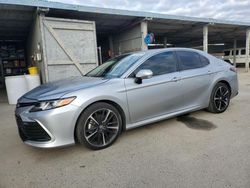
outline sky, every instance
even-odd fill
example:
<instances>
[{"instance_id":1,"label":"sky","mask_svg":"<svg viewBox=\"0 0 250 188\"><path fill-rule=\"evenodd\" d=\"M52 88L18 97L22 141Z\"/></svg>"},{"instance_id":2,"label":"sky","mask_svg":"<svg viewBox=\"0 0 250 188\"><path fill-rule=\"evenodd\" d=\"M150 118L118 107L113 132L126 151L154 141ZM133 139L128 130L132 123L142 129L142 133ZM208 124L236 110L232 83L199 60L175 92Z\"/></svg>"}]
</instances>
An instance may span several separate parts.
<instances>
[{"instance_id":1,"label":"sky","mask_svg":"<svg viewBox=\"0 0 250 188\"><path fill-rule=\"evenodd\" d=\"M143 11L171 14L172 15L186 16L199 17L220 19L229 20L233 20L250 22L250 0L157 0L98 0L49 0L54 1L71 4L75 4L89 6L93 6L107 8L124 9L128 10Z\"/></svg>"}]
</instances>

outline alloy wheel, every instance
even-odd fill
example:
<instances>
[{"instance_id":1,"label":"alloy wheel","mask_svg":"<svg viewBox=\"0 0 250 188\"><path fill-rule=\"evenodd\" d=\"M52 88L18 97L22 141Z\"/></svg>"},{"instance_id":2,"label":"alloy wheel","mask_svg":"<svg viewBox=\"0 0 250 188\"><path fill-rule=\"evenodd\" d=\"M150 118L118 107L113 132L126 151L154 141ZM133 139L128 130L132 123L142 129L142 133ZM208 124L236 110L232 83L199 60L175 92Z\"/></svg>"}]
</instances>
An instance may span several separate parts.
<instances>
[{"instance_id":1,"label":"alloy wheel","mask_svg":"<svg viewBox=\"0 0 250 188\"><path fill-rule=\"evenodd\" d=\"M215 106L218 111L224 111L227 107L229 104L230 97L230 93L228 88L223 86L219 86L215 92L214 98L214 102Z\"/></svg>"},{"instance_id":2,"label":"alloy wheel","mask_svg":"<svg viewBox=\"0 0 250 188\"><path fill-rule=\"evenodd\" d=\"M102 147L111 143L116 137L119 132L119 123L117 115L111 110L109 109L104 109L106 108L97 110L90 115L85 122L84 129L84 136L87 142L91 145L97 147Z\"/></svg>"}]
</instances>

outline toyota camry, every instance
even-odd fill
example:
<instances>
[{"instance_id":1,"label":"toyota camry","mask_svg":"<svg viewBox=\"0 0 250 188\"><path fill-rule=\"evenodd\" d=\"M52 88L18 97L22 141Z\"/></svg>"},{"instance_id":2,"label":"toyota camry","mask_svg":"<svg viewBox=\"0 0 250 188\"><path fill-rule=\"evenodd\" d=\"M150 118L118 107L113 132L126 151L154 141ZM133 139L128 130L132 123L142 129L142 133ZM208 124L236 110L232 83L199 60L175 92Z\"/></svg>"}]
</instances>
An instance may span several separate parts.
<instances>
[{"instance_id":1,"label":"toyota camry","mask_svg":"<svg viewBox=\"0 0 250 188\"><path fill-rule=\"evenodd\" d=\"M78 142L86 146L91 149L102 149L111 145L123 131L140 126L201 109L207 109L207 111L214 113L223 113L228 107L231 99L238 94L238 84L237 75L235 67L221 60L202 51L184 48L168 48L130 53L118 56L109 60L105 63L92 70L82 77L76 77L55 82L47 83L36 88L27 93L18 100L15 113L17 123L20 137L25 143L36 147L49 148L70 145Z\"/></svg>"}]
</instances>

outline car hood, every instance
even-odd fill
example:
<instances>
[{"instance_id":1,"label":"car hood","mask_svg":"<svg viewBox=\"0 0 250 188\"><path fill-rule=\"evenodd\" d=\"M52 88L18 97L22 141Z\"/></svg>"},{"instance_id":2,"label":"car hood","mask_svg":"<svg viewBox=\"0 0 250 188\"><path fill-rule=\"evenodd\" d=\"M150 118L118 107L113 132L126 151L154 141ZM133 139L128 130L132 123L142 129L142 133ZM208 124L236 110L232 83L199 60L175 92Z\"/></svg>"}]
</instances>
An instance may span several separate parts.
<instances>
[{"instance_id":1,"label":"car hood","mask_svg":"<svg viewBox=\"0 0 250 188\"><path fill-rule=\"evenodd\" d=\"M103 83L109 80L98 77L73 77L73 78L52 82L47 83L35 88L24 95L23 95L22 99L23 98L42 101L40 100L48 100L60 98L64 96L66 94L75 91L95 86Z\"/></svg>"}]
</instances>

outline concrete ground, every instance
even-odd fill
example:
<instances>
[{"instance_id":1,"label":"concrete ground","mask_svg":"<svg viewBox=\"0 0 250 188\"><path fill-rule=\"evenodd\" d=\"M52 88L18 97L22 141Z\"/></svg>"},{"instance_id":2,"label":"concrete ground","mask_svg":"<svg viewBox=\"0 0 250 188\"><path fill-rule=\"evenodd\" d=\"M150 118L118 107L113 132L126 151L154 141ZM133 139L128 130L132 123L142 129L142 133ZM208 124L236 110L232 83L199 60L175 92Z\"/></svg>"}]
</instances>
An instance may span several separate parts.
<instances>
[{"instance_id":1,"label":"concrete ground","mask_svg":"<svg viewBox=\"0 0 250 188\"><path fill-rule=\"evenodd\" d=\"M110 187L189 187L193 188L208 187L241 187L250 188L250 182L250 74L240 70L239 78L240 86L240 94L232 100L229 108L225 113L219 114L213 114L203 111L199 111L191 114L187 117L175 118L125 132L117 141L114 145L106 149L99 151L91 151L80 145L58 149L39 149L24 145L19 138L14 118L14 107L0 101L0 187Z\"/></svg>"}]
</instances>

